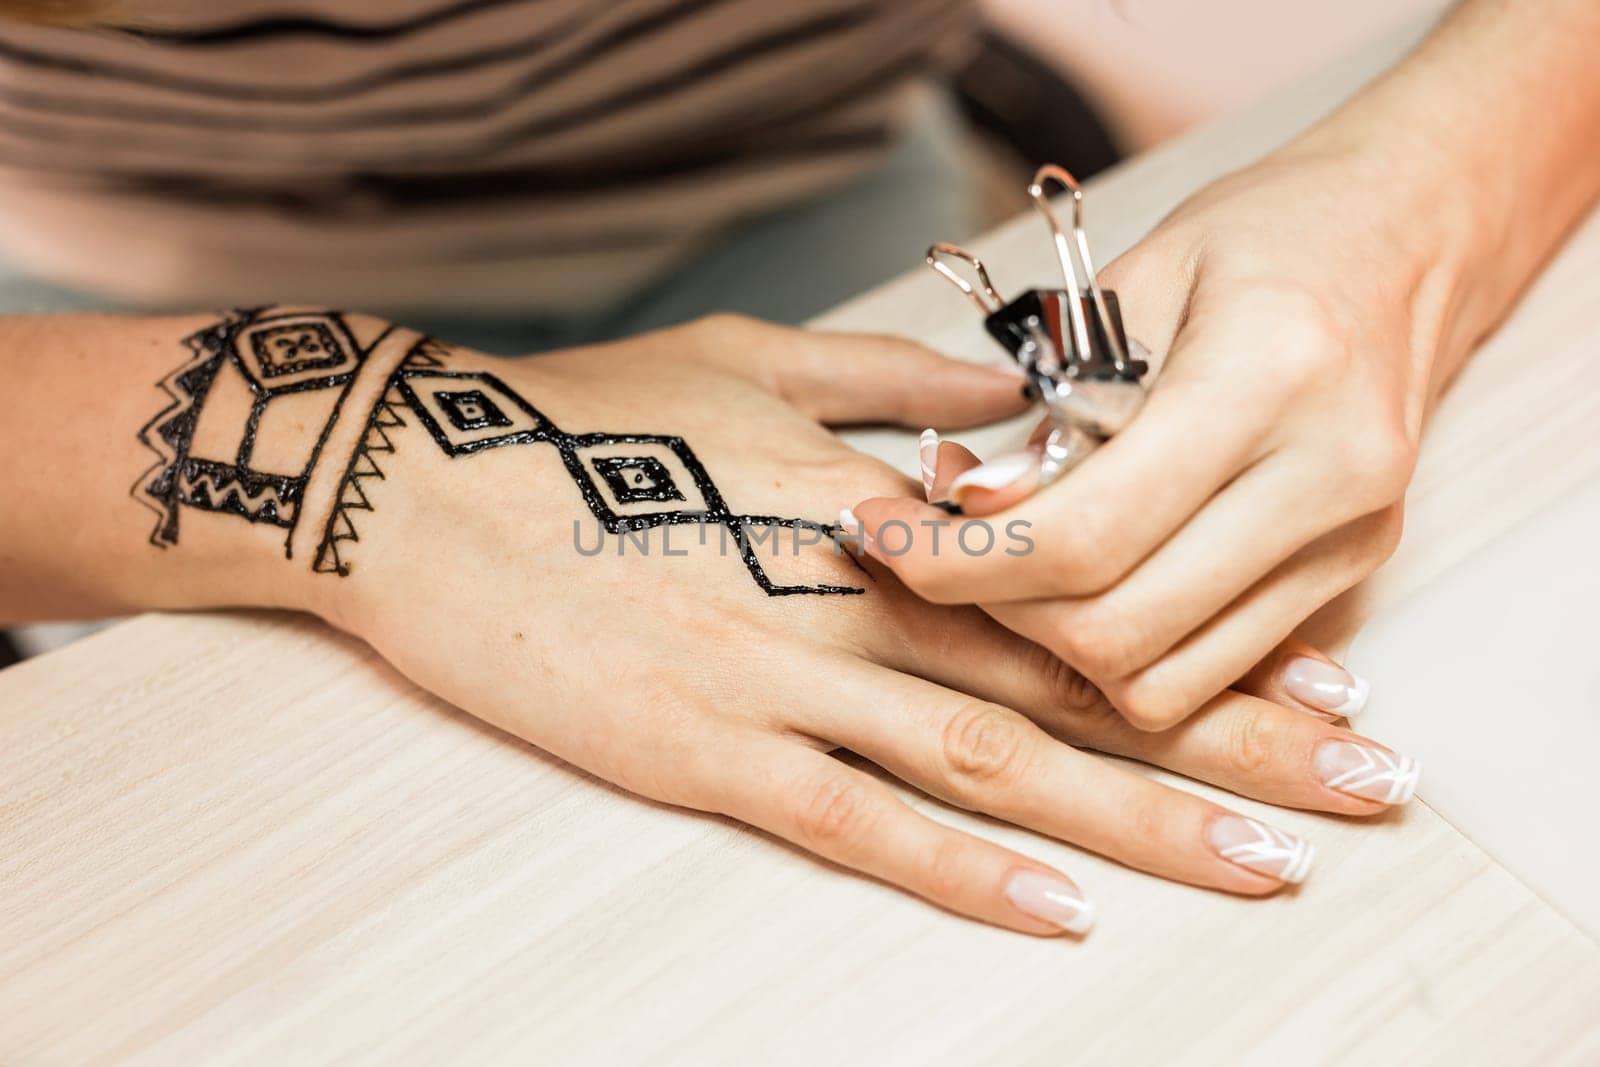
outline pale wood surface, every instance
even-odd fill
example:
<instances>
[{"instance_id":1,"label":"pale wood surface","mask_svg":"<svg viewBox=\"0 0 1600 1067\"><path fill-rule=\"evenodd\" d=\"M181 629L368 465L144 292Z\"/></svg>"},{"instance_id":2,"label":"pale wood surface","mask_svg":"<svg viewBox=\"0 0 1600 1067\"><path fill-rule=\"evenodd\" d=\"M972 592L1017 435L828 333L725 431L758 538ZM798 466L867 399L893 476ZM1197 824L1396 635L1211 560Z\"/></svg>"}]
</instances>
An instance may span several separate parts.
<instances>
[{"instance_id":1,"label":"pale wood surface","mask_svg":"<svg viewBox=\"0 0 1600 1067\"><path fill-rule=\"evenodd\" d=\"M405 1062L680 1063L1593 1062L1600 1060L1600 950L1423 805L1374 825L1279 811L1273 820L1318 842L1320 870L1297 892L1250 902L1161 883L1059 845L938 808L939 814L1065 866L1101 904L1101 926L1084 942L1031 940L956 919L723 821L643 804L427 698L357 643L292 616L146 617L0 674L0 1064ZM1366 602L1399 596L1600 465L1593 441L1600 405L1592 281L1600 256L1600 226L1589 226L1447 400L1428 442L1406 544ZM1277 142L1395 55L1398 37L1254 111L1187 139L1099 182L1091 192L1098 247L1119 250L1193 186ZM920 274L846 306L826 324L902 330L974 357L986 350L965 307ZM1049 279L1049 249L1027 222L979 242L1012 284ZM1522 405L1515 415L1485 410L1487 387L1507 381ZM865 435L865 445L909 466L913 447L901 437Z\"/></svg>"}]
</instances>

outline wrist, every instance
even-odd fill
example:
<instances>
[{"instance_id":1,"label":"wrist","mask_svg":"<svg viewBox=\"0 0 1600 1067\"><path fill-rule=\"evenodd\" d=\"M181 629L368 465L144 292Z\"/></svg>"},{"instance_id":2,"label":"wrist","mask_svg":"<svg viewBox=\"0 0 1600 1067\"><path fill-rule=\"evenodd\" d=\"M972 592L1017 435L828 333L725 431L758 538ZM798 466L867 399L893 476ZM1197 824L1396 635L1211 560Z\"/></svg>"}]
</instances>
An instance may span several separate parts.
<instances>
[{"instance_id":1,"label":"wrist","mask_svg":"<svg viewBox=\"0 0 1600 1067\"><path fill-rule=\"evenodd\" d=\"M1432 394L1447 380L1501 314L1510 297L1503 295L1496 256L1504 248L1507 213L1495 181L1471 179L1476 166L1467 147L1450 151L1415 140L1373 135L1358 115L1337 114L1268 157L1268 162L1321 168L1348 240L1366 244L1357 260L1370 277L1366 284L1402 314L1406 330L1406 354L1415 369L1414 379Z\"/></svg>"},{"instance_id":2,"label":"wrist","mask_svg":"<svg viewBox=\"0 0 1600 1067\"><path fill-rule=\"evenodd\" d=\"M1591 0L1551 0L1549 4L1519 5L1483 0L1459 4L1411 55L1299 139L1292 152L1340 152L1363 162L1367 190L1408 204L1403 222L1436 248L1432 279L1448 278L1454 310L1440 331L1438 378L1447 375L1512 306L1530 279L1600 192L1600 160L1580 133L1600 120L1600 80L1594 76L1593 55L1600 38L1600 15Z\"/></svg>"},{"instance_id":3,"label":"wrist","mask_svg":"<svg viewBox=\"0 0 1600 1067\"><path fill-rule=\"evenodd\" d=\"M264 607L307 611L342 626L351 616L349 571L338 558L373 484L363 480L378 446L392 456L395 427L388 402L404 366L443 354L444 348L416 333L376 319L314 309L268 309L237 312L183 325L173 348L187 353L159 377L160 407L151 415L148 394L134 388L116 395L131 413L116 420L138 428L136 462L148 464L127 493L145 508L127 510L129 566L106 560L105 597L122 607L168 609Z\"/></svg>"}]
</instances>

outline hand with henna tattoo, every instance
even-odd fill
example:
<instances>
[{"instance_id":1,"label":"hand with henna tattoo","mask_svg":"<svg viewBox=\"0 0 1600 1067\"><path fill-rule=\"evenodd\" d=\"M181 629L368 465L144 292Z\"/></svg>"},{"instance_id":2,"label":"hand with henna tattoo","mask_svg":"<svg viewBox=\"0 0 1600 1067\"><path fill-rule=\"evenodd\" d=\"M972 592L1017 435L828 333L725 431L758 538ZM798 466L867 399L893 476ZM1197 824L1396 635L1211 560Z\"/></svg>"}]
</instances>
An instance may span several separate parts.
<instances>
[{"instance_id":1,"label":"hand with henna tattoo","mask_svg":"<svg viewBox=\"0 0 1600 1067\"><path fill-rule=\"evenodd\" d=\"M1094 912L1081 888L1048 865L916 813L881 776L833 754L849 750L912 788L1186 883L1259 895L1306 877L1310 844L1090 754L1089 748L1131 757L1278 804L1361 816L1407 800L1415 771L1380 745L1243 688L1226 691L1174 731L1134 730L1076 672L971 607L928 605L876 560L840 551L839 508L867 486L885 496L908 491L906 478L843 444L826 426L867 422L964 427L1017 411L1017 381L889 338L804 333L723 316L616 344L522 360L496 360L372 319L313 310L257 309L206 320L12 319L0 324L0 348L16 372L22 417L0 428L0 445L20 462L3 520L0 608L12 619L155 608L267 605L311 611L369 642L416 684L598 776L653 799L732 816L965 915L1035 935L1088 929ZM994 551L1022 550L1027 538L998 531Z\"/></svg>"}]
</instances>

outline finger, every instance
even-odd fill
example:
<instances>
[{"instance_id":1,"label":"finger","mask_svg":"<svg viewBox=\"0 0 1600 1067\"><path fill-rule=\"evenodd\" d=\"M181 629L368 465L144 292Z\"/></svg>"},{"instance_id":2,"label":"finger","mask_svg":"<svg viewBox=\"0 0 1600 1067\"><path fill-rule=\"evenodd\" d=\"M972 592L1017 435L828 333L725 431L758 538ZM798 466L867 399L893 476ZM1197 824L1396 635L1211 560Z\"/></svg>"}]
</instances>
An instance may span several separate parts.
<instances>
[{"instance_id":1,"label":"finger","mask_svg":"<svg viewBox=\"0 0 1600 1067\"><path fill-rule=\"evenodd\" d=\"M1332 721L1357 715L1364 709L1370 693L1369 683L1318 649L1291 637L1276 648L1233 687L1239 691L1289 707L1299 708L1317 717Z\"/></svg>"},{"instance_id":2,"label":"finger","mask_svg":"<svg viewBox=\"0 0 1600 1067\"><path fill-rule=\"evenodd\" d=\"M1109 588L1186 522L1208 499L1261 455L1279 392L1270 368L1252 377L1207 372L1213 364L1227 365L1211 355L1240 345L1253 350L1264 343L1232 318L1193 318L1176 341L1169 365L1137 419L1063 478L989 518L1002 525L1017 520L1042 533L1038 552L1024 557L993 556L972 567L953 555L936 562L911 557L904 561L924 583L917 592L943 602L989 602L1094 593ZM998 485L1027 473L1010 459L1004 469L968 471L966 477ZM856 511L865 522L874 506L864 502Z\"/></svg>"},{"instance_id":3,"label":"finger","mask_svg":"<svg viewBox=\"0 0 1600 1067\"><path fill-rule=\"evenodd\" d=\"M983 576L1033 554L1037 546L1028 521L1019 519L1002 520L997 516L966 517L909 497L874 497L841 512L842 520L860 527L863 547L922 599L940 604L966 604L988 599Z\"/></svg>"},{"instance_id":4,"label":"finger","mask_svg":"<svg viewBox=\"0 0 1600 1067\"><path fill-rule=\"evenodd\" d=\"M1185 241L1162 243L1163 233L1157 232L1145 238L1111 262L1100 273L1101 286L1128 294L1121 302L1129 336L1138 338L1150 349L1152 367L1160 368L1175 336L1188 316L1195 287L1199 257L1193 244Z\"/></svg>"},{"instance_id":5,"label":"finger","mask_svg":"<svg viewBox=\"0 0 1600 1067\"><path fill-rule=\"evenodd\" d=\"M837 698L805 710L805 730L861 754L911 784L952 803L1085 847L1137 868L1187 883L1257 895L1303 879L1312 861L1310 845L1200 798L1165 786L1059 743L1020 713L892 670L850 661L830 672Z\"/></svg>"},{"instance_id":6,"label":"finger","mask_svg":"<svg viewBox=\"0 0 1600 1067\"><path fill-rule=\"evenodd\" d=\"M1086 671L1134 724L1149 729L1164 729L1178 722L1212 696L1246 674L1312 613L1374 571L1391 554L1400 534L1399 509L1388 509L1362 519L1303 550L1158 661L1128 677L1105 681Z\"/></svg>"},{"instance_id":7,"label":"finger","mask_svg":"<svg viewBox=\"0 0 1600 1067\"><path fill-rule=\"evenodd\" d=\"M943 446L938 433L934 428L925 428L919 438L919 459L921 479L926 500L931 501L940 499L934 495L937 479L938 456Z\"/></svg>"},{"instance_id":8,"label":"finger","mask_svg":"<svg viewBox=\"0 0 1600 1067\"><path fill-rule=\"evenodd\" d=\"M1220 694L1187 721L1170 730L1152 734L1106 718L1104 732L1092 743L1094 748L1162 766L1243 795L1278 805L1357 815L1373 814L1411 801L1421 772L1419 762L1366 737L1281 705L1229 690Z\"/></svg>"},{"instance_id":9,"label":"finger","mask_svg":"<svg viewBox=\"0 0 1600 1067\"><path fill-rule=\"evenodd\" d=\"M814 333L778 368L779 394L812 417L829 424L887 422L905 426L935 426L954 429L983 425L1025 410L1029 403L1015 373L1005 368L951 359L906 339L886 336Z\"/></svg>"},{"instance_id":10,"label":"finger","mask_svg":"<svg viewBox=\"0 0 1600 1067\"><path fill-rule=\"evenodd\" d=\"M1045 865L977 837L949 828L912 810L881 782L832 758L786 739L766 738L727 777L715 802L721 812L770 832L828 860L896 885L957 913L1014 930L1039 935L1086 932L1093 923L1094 910L1072 880Z\"/></svg>"},{"instance_id":11,"label":"finger","mask_svg":"<svg viewBox=\"0 0 1600 1067\"><path fill-rule=\"evenodd\" d=\"M1284 706L1229 690L1214 698L1193 716L1171 730L1155 733L1139 730L1119 717L1102 719L1099 734L1086 743L1099 750L1160 766L1248 797L1277 805L1355 815L1370 815L1407 802L1413 797L1420 771L1418 762L1370 739Z\"/></svg>"},{"instance_id":12,"label":"finger","mask_svg":"<svg viewBox=\"0 0 1600 1067\"><path fill-rule=\"evenodd\" d=\"M1301 549L1328 531L1343 527L1361 513L1342 501L1316 508L1301 489L1307 476L1301 468L1276 456L1246 471L1209 503L1176 534L1112 588L1096 596L1058 600L1043 610L1055 615L1050 628L1083 638L1081 654L1071 662L1098 679L1124 677L1151 665Z\"/></svg>"},{"instance_id":13,"label":"finger","mask_svg":"<svg viewBox=\"0 0 1600 1067\"><path fill-rule=\"evenodd\" d=\"M1217 696L1177 728L1155 734L1132 726L1091 683L1045 650L1021 640L992 623L961 624L950 618L943 620L947 633L933 654L925 652L933 640L919 633L903 661L887 664L990 701L1016 708L1053 735L1073 744L1135 759L1272 804L1353 815L1369 815L1409 800L1415 787L1417 764L1372 741L1304 713L1297 702L1285 705L1231 689ZM1359 782L1341 775L1369 761L1381 776L1385 760L1393 760L1395 776ZM1302 645L1286 641L1284 654L1297 654ZM1408 776L1409 783L1391 791L1397 776ZM958 638L947 632L960 624Z\"/></svg>"},{"instance_id":14,"label":"finger","mask_svg":"<svg viewBox=\"0 0 1600 1067\"><path fill-rule=\"evenodd\" d=\"M981 460L968 449L956 442L942 440L936 431L929 429L924 431L920 443L920 455L926 500L933 502L948 500L950 483L961 473L980 464Z\"/></svg>"},{"instance_id":15,"label":"finger","mask_svg":"<svg viewBox=\"0 0 1600 1067\"><path fill-rule=\"evenodd\" d=\"M1024 448L1016 453L1021 468L1032 477L1002 478L1000 485L991 488L968 474L985 465L978 456L957 442L941 441L936 431L925 430L921 442L922 469L926 498L933 502L947 501L960 505L963 514L974 515L989 514L1011 506L1037 488L1041 448Z\"/></svg>"},{"instance_id":16,"label":"finger","mask_svg":"<svg viewBox=\"0 0 1600 1067\"><path fill-rule=\"evenodd\" d=\"M761 383L811 417L829 424L885 422L918 427L929 425L957 428L981 425L1026 409L1018 374L997 365L984 365L948 358L910 340L884 335L833 333L793 329L733 316L716 316L692 326L712 335L696 348L700 358Z\"/></svg>"},{"instance_id":17,"label":"finger","mask_svg":"<svg viewBox=\"0 0 1600 1067\"><path fill-rule=\"evenodd\" d=\"M962 514L976 516L995 514L1015 505L1040 488L1042 446L1032 446L997 456L988 462L965 468L949 482L948 499L961 508Z\"/></svg>"}]
</instances>

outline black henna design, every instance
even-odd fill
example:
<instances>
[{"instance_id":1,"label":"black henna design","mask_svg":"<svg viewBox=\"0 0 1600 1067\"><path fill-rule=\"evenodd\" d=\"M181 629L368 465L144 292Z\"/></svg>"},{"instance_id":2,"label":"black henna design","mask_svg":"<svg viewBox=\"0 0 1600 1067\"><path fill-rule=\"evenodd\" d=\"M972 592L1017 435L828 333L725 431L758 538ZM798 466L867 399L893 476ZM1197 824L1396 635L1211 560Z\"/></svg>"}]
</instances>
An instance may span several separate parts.
<instances>
[{"instance_id":1,"label":"black henna design","mask_svg":"<svg viewBox=\"0 0 1600 1067\"><path fill-rule=\"evenodd\" d=\"M593 459L592 466L604 478L612 496L620 502L686 500L663 464L653 457L604 456Z\"/></svg>"},{"instance_id":2,"label":"black henna design","mask_svg":"<svg viewBox=\"0 0 1600 1067\"><path fill-rule=\"evenodd\" d=\"M159 457L132 487L132 495L160 516L149 541L162 548L178 542L181 506L224 512L284 528L286 557L301 516L304 491L363 362L390 334L392 326L363 349L338 313L271 313L265 308L234 311L222 321L185 339L191 358L158 383L172 402L140 429L139 439ZM654 434L566 433L493 373L447 370L448 348L430 338L420 338L383 384L341 478L312 561L313 571L343 576L351 572L343 553L360 540L354 513L375 510L362 483L387 478L380 463L396 451L396 435L414 421L421 424L444 454L455 459L493 448L537 444L555 447L588 508L606 531L615 534L679 524L717 525L729 531L753 580L768 596L861 594L865 589L833 584L785 585L773 582L762 567L751 529L808 527L836 534L837 528L796 518L733 513L690 446L680 437ZM294 471L266 471L252 466L252 456L262 419L277 396L327 390L333 398L320 433ZM239 414L237 447L230 461L192 454L197 431L216 382L224 376L241 376L251 398L248 410ZM232 427L226 413L216 421Z\"/></svg>"},{"instance_id":3,"label":"black henna design","mask_svg":"<svg viewBox=\"0 0 1600 1067\"><path fill-rule=\"evenodd\" d=\"M266 523L286 528L285 553L299 518L303 490L366 351L357 346L341 316L333 313L265 315L263 308L235 311L219 323L184 340L192 356L158 384L173 401L139 430L138 439L159 457L132 486L131 494L159 515L150 543L163 547L178 542L180 505L235 514L254 523ZM266 471L251 466L251 455L263 413L276 397L314 390L333 390L336 397L319 436L294 471ZM213 387L222 376L238 376L253 399L232 457L196 456L192 451L197 428Z\"/></svg>"}]
</instances>

